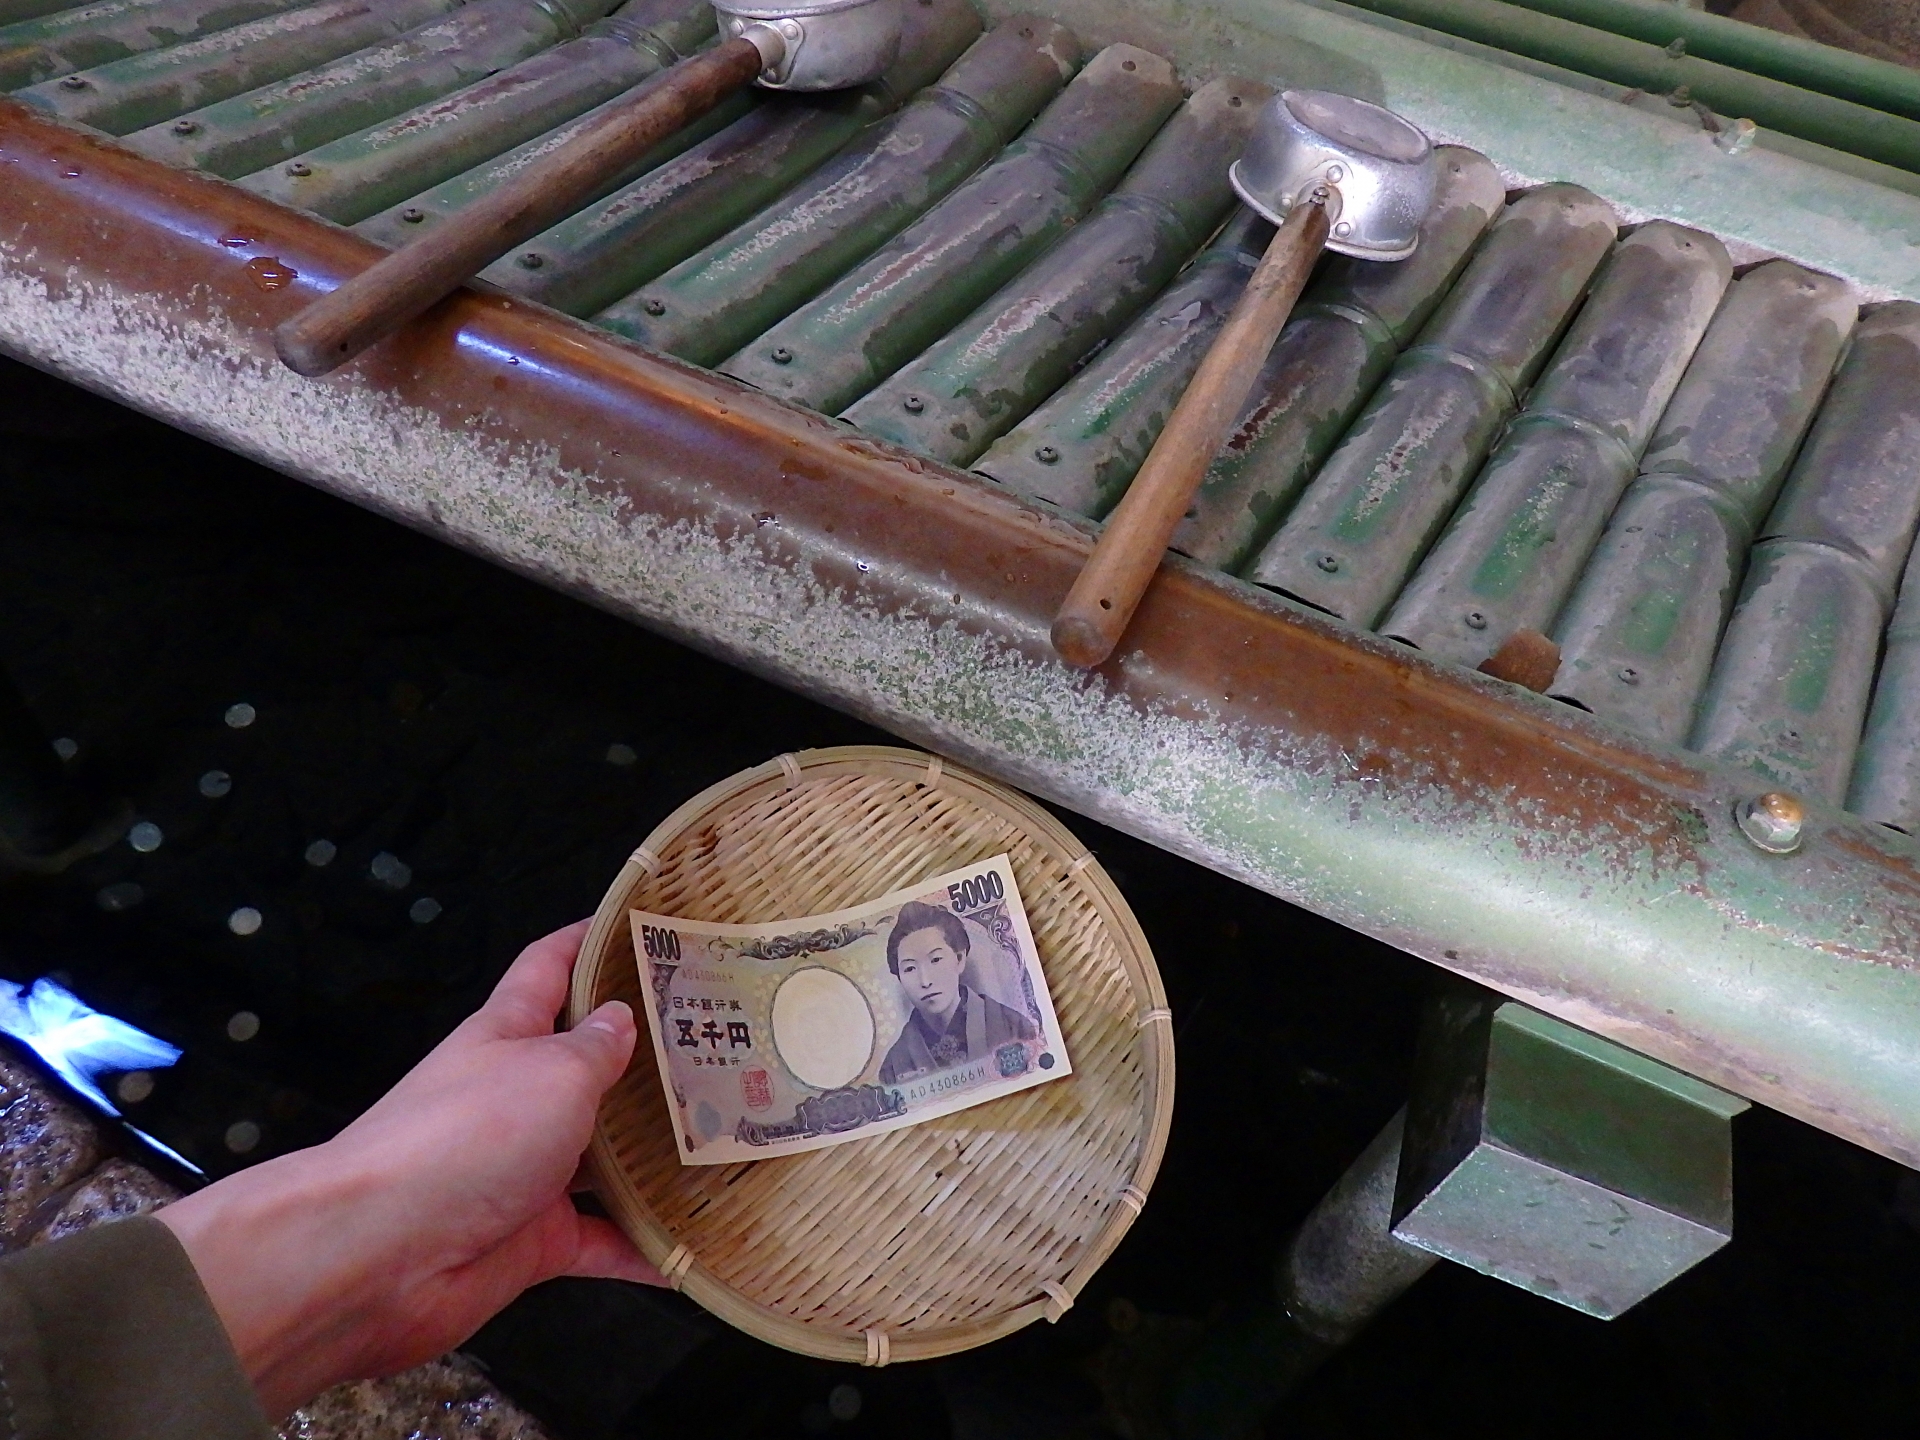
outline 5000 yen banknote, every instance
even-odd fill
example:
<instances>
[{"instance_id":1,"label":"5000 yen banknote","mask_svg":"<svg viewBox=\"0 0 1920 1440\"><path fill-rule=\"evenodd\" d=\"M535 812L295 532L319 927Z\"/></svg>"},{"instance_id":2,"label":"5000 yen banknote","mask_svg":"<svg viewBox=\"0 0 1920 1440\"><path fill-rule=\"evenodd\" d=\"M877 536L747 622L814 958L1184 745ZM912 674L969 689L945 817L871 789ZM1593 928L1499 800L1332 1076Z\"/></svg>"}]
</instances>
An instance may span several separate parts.
<instances>
[{"instance_id":1,"label":"5000 yen banknote","mask_svg":"<svg viewBox=\"0 0 1920 1440\"><path fill-rule=\"evenodd\" d=\"M683 1163L715 1165L806 1151L900 1128L1065 1076L1072 1070L1008 857L1000 855L839 912L766 924L724 926L632 911L631 920L650 1029Z\"/></svg>"}]
</instances>

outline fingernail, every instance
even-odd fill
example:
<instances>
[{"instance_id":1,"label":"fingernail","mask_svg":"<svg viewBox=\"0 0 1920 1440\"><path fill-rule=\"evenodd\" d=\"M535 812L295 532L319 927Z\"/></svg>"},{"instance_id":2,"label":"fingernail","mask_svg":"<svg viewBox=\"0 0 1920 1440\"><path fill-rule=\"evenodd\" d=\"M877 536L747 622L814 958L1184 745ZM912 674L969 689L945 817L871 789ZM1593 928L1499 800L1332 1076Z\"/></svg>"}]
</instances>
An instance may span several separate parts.
<instances>
[{"instance_id":1,"label":"fingernail","mask_svg":"<svg viewBox=\"0 0 1920 1440\"><path fill-rule=\"evenodd\" d=\"M601 1030L610 1034L619 1035L634 1027L635 1023L631 1009L626 1002L615 1000L601 1005L583 1021L583 1027Z\"/></svg>"}]
</instances>

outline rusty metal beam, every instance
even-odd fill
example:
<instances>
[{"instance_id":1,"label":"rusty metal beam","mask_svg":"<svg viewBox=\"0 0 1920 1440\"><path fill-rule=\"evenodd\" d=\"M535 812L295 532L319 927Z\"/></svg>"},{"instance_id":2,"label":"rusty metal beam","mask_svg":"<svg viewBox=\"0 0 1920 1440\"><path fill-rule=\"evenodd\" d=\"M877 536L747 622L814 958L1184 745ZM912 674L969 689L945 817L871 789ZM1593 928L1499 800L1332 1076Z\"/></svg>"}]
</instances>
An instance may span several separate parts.
<instances>
[{"instance_id":1,"label":"rusty metal beam","mask_svg":"<svg viewBox=\"0 0 1920 1440\"><path fill-rule=\"evenodd\" d=\"M0 349L1466 975L1577 1025L1905 1162L1920 1165L1920 845L1819 805L1793 854L1760 851L1733 822L1755 783L1484 677L1449 668L1186 562L1171 564L1144 603L1121 656L1089 676L1053 659L1046 625L1089 548L1086 532L981 482L499 292L465 291L356 364L320 382L293 376L273 358L270 327L382 253L358 237L212 179L165 169L104 141L0 102Z\"/></svg>"}]
</instances>

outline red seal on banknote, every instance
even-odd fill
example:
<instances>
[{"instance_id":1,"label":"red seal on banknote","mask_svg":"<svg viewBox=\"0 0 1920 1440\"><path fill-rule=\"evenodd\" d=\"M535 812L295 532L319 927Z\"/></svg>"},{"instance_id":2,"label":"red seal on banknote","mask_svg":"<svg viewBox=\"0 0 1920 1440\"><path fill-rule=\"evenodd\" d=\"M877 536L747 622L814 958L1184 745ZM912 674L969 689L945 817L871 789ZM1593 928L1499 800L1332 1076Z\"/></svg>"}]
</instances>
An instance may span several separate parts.
<instances>
[{"instance_id":1,"label":"red seal on banknote","mask_svg":"<svg viewBox=\"0 0 1920 1440\"><path fill-rule=\"evenodd\" d=\"M750 1110L765 1111L773 1105L773 1091L769 1074L765 1069L756 1068L742 1071L740 1082L744 1102Z\"/></svg>"}]
</instances>

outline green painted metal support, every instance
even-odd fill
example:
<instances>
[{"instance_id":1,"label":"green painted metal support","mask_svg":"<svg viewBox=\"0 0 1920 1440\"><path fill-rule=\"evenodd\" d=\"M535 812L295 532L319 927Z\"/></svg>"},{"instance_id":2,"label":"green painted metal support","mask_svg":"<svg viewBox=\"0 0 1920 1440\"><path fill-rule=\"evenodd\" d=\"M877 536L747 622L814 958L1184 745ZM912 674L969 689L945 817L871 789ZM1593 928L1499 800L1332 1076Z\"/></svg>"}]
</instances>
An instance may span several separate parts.
<instances>
[{"instance_id":1,"label":"green painted metal support","mask_svg":"<svg viewBox=\"0 0 1920 1440\"><path fill-rule=\"evenodd\" d=\"M1681 48L1686 54L1920 121L1920 71L1893 62L1871 57L1665 0L1515 0L1526 8L1667 48Z\"/></svg>"},{"instance_id":2,"label":"green painted metal support","mask_svg":"<svg viewBox=\"0 0 1920 1440\"><path fill-rule=\"evenodd\" d=\"M1920 171L1920 122L1682 53L1497 0L1351 0L1357 6L1655 93L1685 95L1721 112L1912 171Z\"/></svg>"}]
</instances>

